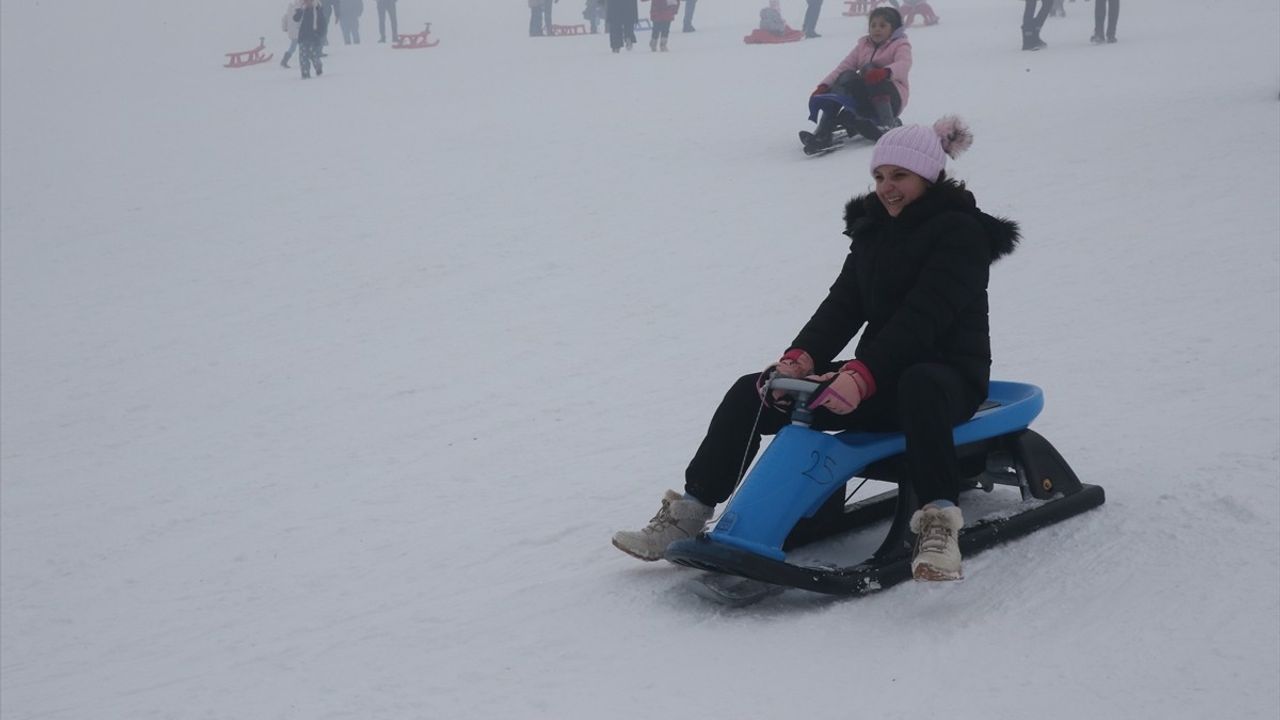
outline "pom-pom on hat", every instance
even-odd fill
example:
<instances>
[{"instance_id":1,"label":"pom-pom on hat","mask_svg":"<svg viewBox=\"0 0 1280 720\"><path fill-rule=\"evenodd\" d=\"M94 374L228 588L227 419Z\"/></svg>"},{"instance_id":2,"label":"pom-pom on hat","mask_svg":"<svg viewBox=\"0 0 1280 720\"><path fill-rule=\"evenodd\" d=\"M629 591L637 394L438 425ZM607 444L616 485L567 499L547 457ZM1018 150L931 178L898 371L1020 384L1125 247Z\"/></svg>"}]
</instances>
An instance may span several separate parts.
<instances>
[{"instance_id":1,"label":"pom-pom on hat","mask_svg":"<svg viewBox=\"0 0 1280 720\"><path fill-rule=\"evenodd\" d=\"M966 124L957 116L945 116L934 123L932 127L913 125L895 128L885 133L876 144L871 161L871 172L884 165L895 165L914 172L930 182L935 182L945 168L947 156L956 158L972 144L973 136Z\"/></svg>"}]
</instances>

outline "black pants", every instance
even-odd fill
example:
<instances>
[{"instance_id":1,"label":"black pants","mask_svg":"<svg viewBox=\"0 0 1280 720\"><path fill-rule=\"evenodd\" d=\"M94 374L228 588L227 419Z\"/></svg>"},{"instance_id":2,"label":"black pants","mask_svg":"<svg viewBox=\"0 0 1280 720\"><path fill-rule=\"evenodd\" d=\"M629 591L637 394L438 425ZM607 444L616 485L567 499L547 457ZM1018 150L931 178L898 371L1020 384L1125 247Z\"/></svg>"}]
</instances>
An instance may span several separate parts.
<instances>
[{"instance_id":1,"label":"black pants","mask_svg":"<svg viewBox=\"0 0 1280 720\"><path fill-rule=\"evenodd\" d=\"M323 66L320 57L322 45L320 38L312 38L307 40L299 40L299 47L300 67L302 77L310 77L313 66L316 73L320 75L323 71Z\"/></svg>"},{"instance_id":2,"label":"black pants","mask_svg":"<svg viewBox=\"0 0 1280 720\"><path fill-rule=\"evenodd\" d=\"M858 134L858 129L854 124L855 116L871 119L878 123L879 119L871 98L884 96L889 100L894 118L901 114L901 100L899 92L891 79L871 86L866 86L858 76L850 70L839 77L830 91L854 99L854 114L843 108L835 114L823 109L814 134L821 136L828 136L840 125L844 125L850 136Z\"/></svg>"},{"instance_id":3,"label":"black pants","mask_svg":"<svg viewBox=\"0 0 1280 720\"><path fill-rule=\"evenodd\" d=\"M381 41L386 42L386 22L389 17L391 29L392 37L393 42L398 36L396 9L395 3L378 2L377 8L379 23L379 30Z\"/></svg>"},{"instance_id":4,"label":"black pants","mask_svg":"<svg viewBox=\"0 0 1280 720\"><path fill-rule=\"evenodd\" d=\"M656 42L660 40L668 40L670 32L671 21L652 21L651 42Z\"/></svg>"},{"instance_id":5,"label":"black pants","mask_svg":"<svg viewBox=\"0 0 1280 720\"><path fill-rule=\"evenodd\" d=\"M906 435L905 480L913 485L921 505L936 500L958 501L960 477L952 433L954 426L970 418L984 399L951 367L938 364L918 364L907 369L894 387L879 387L876 394L848 415L840 416L820 408L814 414L813 429L821 430L901 431ZM743 376L732 386L713 415L708 431L686 471L685 491L708 505L726 501L739 481L741 469L749 464L759 450L762 435L774 435L790 422L786 415L769 407L760 411L761 402L755 388L759 374ZM754 434L751 429L759 411L760 415Z\"/></svg>"},{"instance_id":6,"label":"black pants","mask_svg":"<svg viewBox=\"0 0 1280 720\"><path fill-rule=\"evenodd\" d=\"M858 75L850 79L846 74L842 74L831 91L852 98L855 103L855 112L863 117L874 118L878 117L871 99L878 97L886 97L889 101L895 118L901 113L901 98L896 86L891 79L872 85L866 85Z\"/></svg>"},{"instance_id":7,"label":"black pants","mask_svg":"<svg viewBox=\"0 0 1280 720\"><path fill-rule=\"evenodd\" d=\"M1053 0L1040 0L1041 6L1038 14L1035 12L1036 0L1025 0L1024 14L1022 28L1023 32L1038 32L1044 24L1052 8Z\"/></svg>"},{"instance_id":8,"label":"black pants","mask_svg":"<svg viewBox=\"0 0 1280 720\"><path fill-rule=\"evenodd\" d=\"M1104 17L1106 21L1105 37L1109 39L1115 39L1120 0L1095 0L1095 36L1104 37Z\"/></svg>"},{"instance_id":9,"label":"black pants","mask_svg":"<svg viewBox=\"0 0 1280 720\"><path fill-rule=\"evenodd\" d=\"M695 29L692 24L696 6L697 0L685 0L685 5L683 15L683 31L687 32L696 30Z\"/></svg>"},{"instance_id":10,"label":"black pants","mask_svg":"<svg viewBox=\"0 0 1280 720\"><path fill-rule=\"evenodd\" d=\"M621 48L629 41L634 44L636 40L634 29L635 27L634 23L615 22L611 20L607 23L610 36L610 45L613 50L617 50Z\"/></svg>"},{"instance_id":11,"label":"black pants","mask_svg":"<svg viewBox=\"0 0 1280 720\"><path fill-rule=\"evenodd\" d=\"M803 21L803 32L807 35L811 35L815 34L816 28L816 24L818 20L823 0L807 0L807 9Z\"/></svg>"}]
</instances>

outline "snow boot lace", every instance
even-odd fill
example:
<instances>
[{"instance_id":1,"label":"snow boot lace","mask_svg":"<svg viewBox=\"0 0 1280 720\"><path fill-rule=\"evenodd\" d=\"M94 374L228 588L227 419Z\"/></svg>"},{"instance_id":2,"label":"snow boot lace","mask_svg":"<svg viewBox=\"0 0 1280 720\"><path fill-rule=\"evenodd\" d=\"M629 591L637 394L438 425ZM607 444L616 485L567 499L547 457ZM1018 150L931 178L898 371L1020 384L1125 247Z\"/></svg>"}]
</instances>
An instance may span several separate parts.
<instances>
[{"instance_id":1,"label":"snow boot lace","mask_svg":"<svg viewBox=\"0 0 1280 720\"><path fill-rule=\"evenodd\" d=\"M917 580L956 580L962 577L958 534L963 525L963 518L960 508L953 506L944 509L927 506L915 512L910 521L910 528L917 536L911 565L913 577Z\"/></svg>"},{"instance_id":2,"label":"snow boot lace","mask_svg":"<svg viewBox=\"0 0 1280 720\"><path fill-rule=\"evenodd\" d=\"M655 561L662 558L667 547L674 541L695 537L711 518L713 508L669 489L665 494L659 510L646 527L638 531L618 531L612 538L613 545L624 552L645 561Z\"/></svg>"}]
</instances>

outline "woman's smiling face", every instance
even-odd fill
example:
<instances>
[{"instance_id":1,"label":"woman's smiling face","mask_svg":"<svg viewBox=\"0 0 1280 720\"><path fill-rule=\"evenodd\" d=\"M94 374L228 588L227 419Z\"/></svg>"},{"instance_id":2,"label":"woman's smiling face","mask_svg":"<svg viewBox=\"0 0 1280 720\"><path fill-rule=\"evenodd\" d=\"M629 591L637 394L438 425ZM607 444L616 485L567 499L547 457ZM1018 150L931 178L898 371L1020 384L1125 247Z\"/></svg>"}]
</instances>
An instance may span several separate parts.
<instances>
[{"instance_id":1,"label":"woman's smiling face","mask_svg":"<svg viewBox=\"0 0 1280 720\"><path fill-rule=\"evenodd\" d=\"M873 173L876 195L891 217L897 218L904 208L924 194L928 187L928 182L921 176L907 169L894 165L883 165L876 168Z\"/></svg>"}]
</instances>

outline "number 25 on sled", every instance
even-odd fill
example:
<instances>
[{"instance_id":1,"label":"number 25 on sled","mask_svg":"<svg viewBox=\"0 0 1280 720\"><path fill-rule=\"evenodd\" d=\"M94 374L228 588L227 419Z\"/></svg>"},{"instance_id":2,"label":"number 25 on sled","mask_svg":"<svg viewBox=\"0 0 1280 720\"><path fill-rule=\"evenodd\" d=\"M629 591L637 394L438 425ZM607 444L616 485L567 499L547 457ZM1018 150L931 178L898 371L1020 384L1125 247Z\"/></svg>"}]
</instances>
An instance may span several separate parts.
<instances>
[{"instance_id":1,"label":"number 25 on sled","mask_svg":"<svg viewBox=\"0 0 1280 720\"><path fill-rule=\"evenodd\" d=\"M670 544L664 557L672 562L746 580L735 586L733 577L713 577L706 583L715 599L744 605L788 586L831 595L858 596L882 589L911 578L911 515L917 504L911 484L900 480L904 434L847 431L832 435L809 428L808 400L820 385L808 380L775 377L765 390L783 392L794 398L790 424L781 430L744 480L715 526L693 538ZM992 381L988 399L971 419L953 428L966 490L992 490L996 483L1020 488L1021 501L961 529L957 540L965 557L1104 504L1103 488L1082 483L1050 442L1028 427L1045 404L1041 389L1031 384ZM878 549L864 561L852 566L788 562L788 550L890 519L888 532ZM856 477L898 483L898 490L848 505L845 484Z\"/></svg>"}]
</instances>

